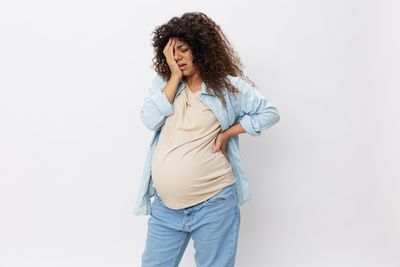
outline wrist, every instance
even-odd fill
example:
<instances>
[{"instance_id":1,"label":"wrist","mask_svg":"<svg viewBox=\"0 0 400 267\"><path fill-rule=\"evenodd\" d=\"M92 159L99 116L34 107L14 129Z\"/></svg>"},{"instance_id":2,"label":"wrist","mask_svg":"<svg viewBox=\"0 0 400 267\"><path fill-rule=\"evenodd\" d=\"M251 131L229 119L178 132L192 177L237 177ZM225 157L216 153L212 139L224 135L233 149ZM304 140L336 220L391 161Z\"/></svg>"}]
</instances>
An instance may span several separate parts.
<instances>
[{"instance_id":1,"label":"wrist","mask_svg":"<svg viewBox=\"0 0 400 267\"><path fill-rule=\"evenodd\" d=\"M241 134L246 132L245 131L243 127L242 127L240 123L236 123L227 129L223 132L223 138L227 138L227 139L233 136Z\"/></svg>"},{"instance_id":2,"label":"wrist","mask_svg":"<svg viewBox=\"0 0 400 267\"><path fill-rule=\"evenodd\" d=\"M179 83L181 80L182 78L183 77L176 74L172 74L170 79L175 82Z\"/></svg>"},{"instance_id":3,"label":"wrist","mask_svg":"<svg viewBox=\"0 0 400 267\"><path fill-rule=\"evenodd\" d=\"M229 139L229 138L231 135L229 129L228 127L228 129L222 132L221 133L222 137L225 139Z\"/></svg>"}]
</instances>

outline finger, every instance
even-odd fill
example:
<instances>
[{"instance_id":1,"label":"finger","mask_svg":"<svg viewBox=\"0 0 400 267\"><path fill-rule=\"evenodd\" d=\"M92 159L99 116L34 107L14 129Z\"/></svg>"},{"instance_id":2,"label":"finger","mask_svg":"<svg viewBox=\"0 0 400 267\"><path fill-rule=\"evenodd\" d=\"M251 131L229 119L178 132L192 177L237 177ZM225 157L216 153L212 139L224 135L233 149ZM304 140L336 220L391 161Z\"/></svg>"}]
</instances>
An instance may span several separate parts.
<instances>
[{"instance_id":1,"label":"finger","mask_svg":"<svg viewBox=\"0 0 400 267\"><path fill-rule=\"evenodd\" d=\"M172 46L172 44L168 51L168 54L170 62L172 63L174 59L174 51L171 49L173 49Z\"/></svg>"},{"instance_id":2,"label":"finger","mask_svg":"<svg viewBox=\"0 0 400 267\"><path fill-rule=\"evenodd\" d=\"M214 152L219 152L220 151L219 147L215 146L214 148Z\"/></svg>"},{"instance_id":3,"label":"finger","mask_svg":"<svg viewBox=\"0 0 400 267\"><path fill-rule=\"evenodd\" d=\"M168 42L168 48L170 48L172 44L173 40L170 38Z\"/></svg>"},{"instance_id":4,"label":"finger","mask_svg":"<svg viewBox=\"0 0 400 267\"><path fill-rule=\"evenodd\" d=\"M171 39L169 39L164 49L164 53L167 53L169 49L171 43Z\"/></svg>"},{"instance_id":5,"label":"finger","mask_svg":"<svg viewBox=\"0 0 400 267\"><path fill-rule=\"evenodd\" d=\"M175 39L172 39L171 46L170 44L171 50L172 53L174 51L174 47L176 42L175 43Z\"/></svg>"},{"instance_id":6,"label":"finger","mask_svg":"<svg viewBox=\"0 0 400 267\"><path fill-rule=\"evenodd\" d=\"M171 44L171 50L172 54L174 54L175 44L176 43L174 38Z\"/></svg>"},{"instance_id":7,"label":"finger","mask_svg":"<svg viewBox=\"0 0 400 267\"><path fill-rule=\"evenodd\" d=\"M168 56L170 59L172 54L173 52L172 51L173 47L172 49L173 45L173 40L171 39L170 43L167 50Z\"/></svg>"}]
</instances>

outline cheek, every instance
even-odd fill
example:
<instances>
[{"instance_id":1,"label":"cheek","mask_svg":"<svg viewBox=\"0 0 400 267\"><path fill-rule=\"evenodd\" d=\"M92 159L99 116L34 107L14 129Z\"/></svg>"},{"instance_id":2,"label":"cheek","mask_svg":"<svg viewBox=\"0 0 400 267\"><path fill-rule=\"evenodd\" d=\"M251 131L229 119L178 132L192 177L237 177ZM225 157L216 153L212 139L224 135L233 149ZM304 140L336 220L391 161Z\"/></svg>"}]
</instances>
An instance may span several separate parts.
<instances>
[{"instance_id":1,"label":"cheek","mask_svg":"<svg viewBox=\"0 0 400 267\"><path fill-rule=\"evenodd\" d=\"M193 57L191 53L186 54L185 56L190 63L194 62L193 61Z\"/></svg>"}]
</instances>

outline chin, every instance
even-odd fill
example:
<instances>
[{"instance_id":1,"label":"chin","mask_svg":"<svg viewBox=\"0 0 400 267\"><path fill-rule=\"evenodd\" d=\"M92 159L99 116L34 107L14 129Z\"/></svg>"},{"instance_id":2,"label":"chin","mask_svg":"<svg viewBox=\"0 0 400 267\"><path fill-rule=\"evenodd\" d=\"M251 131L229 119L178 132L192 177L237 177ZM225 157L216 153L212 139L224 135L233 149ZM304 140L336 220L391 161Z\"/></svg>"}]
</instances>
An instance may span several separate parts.
<instances>
[{"instance_id":1,"label":"chin","mask_svg":"<svg viewBox=\"0 0 400 267\"><path fill-rule=\"evenodd\" d=\"M193 74L193 73L192 69L188 69L182 72L183 76L189 76Z\"/></svg>"}]
</instances>

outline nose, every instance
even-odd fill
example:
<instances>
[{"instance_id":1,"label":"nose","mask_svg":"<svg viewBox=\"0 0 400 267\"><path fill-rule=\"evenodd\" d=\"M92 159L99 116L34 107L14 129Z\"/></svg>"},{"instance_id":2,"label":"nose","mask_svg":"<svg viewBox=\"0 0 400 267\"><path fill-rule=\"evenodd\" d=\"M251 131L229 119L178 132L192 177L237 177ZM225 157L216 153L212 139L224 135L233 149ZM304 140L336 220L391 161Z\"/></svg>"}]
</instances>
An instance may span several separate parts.
<instances>
[{"instance_id":1,"label":"nose","mask_svg":"<svg viewBox=\"0 0 400 267\"><path fill-rule=\"evenodd\" d=\"M175 60L181 59L182 56L179 51L175 51L174 54Z\"/></svg>"}]
</instances>

